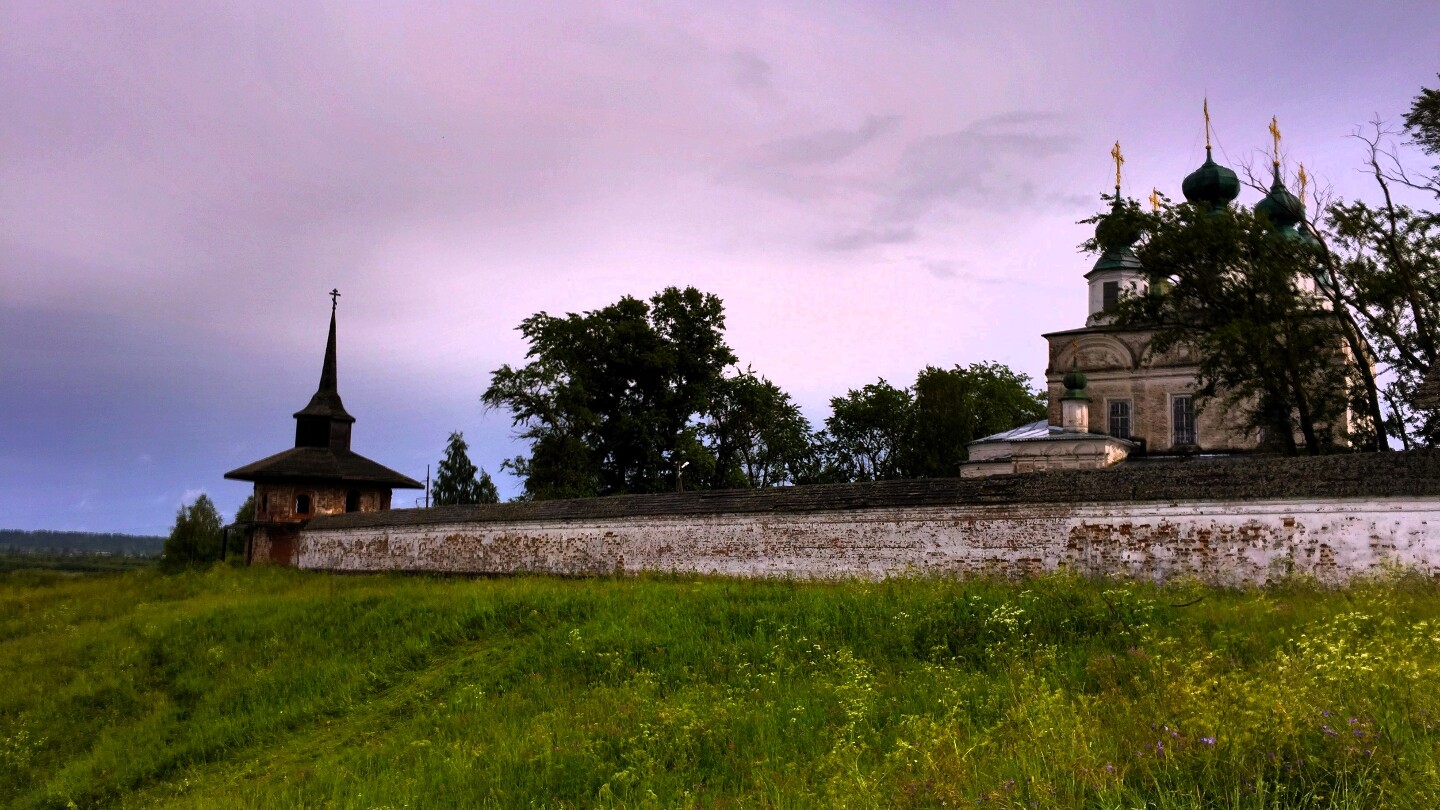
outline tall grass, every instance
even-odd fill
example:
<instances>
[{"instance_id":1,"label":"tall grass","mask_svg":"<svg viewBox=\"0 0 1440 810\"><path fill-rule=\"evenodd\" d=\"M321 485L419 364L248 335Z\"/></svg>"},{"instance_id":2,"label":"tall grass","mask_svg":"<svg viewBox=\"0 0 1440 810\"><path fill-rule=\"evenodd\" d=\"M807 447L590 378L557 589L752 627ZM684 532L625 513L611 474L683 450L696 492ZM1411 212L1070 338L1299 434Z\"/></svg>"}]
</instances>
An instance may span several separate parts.
<instances>
[{"instance_id":1,"label":"tall grass","mask_svg":"<svg viewBox=\"0 0 1440 810\"><path fill-rule=\"evenodd\" d=\"M1332 591L1299 582L1260 593L1049 577L1022 583L909 580L815 584L699 578L564 580L529 578L475 580L309 574L290 570L218 568L169 578L150 571L76 578L20 570L0 578L0 803L7 806L658 807L1432 807L1440 805L1440 586L1400 577Z\"/></svg>"}]
</instances>

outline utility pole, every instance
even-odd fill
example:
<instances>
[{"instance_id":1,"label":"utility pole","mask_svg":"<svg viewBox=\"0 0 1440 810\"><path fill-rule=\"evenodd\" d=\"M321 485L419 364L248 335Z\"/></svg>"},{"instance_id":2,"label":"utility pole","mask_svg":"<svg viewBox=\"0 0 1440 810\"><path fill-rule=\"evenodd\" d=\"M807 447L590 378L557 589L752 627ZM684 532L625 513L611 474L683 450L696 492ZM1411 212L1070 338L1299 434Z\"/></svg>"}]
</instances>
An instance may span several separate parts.
<instances>
[{"instance_id":1,"label":"utility pole","mask_svg":"<svg viewBox=\"0 0 1440 810\"><path fill-rule=\"evenodd\" d=\"M430 465L427 463L425 498L425 507L429 509L430 503L430 486L431 482L430 471Z\"/></svg>"}]
</instances>

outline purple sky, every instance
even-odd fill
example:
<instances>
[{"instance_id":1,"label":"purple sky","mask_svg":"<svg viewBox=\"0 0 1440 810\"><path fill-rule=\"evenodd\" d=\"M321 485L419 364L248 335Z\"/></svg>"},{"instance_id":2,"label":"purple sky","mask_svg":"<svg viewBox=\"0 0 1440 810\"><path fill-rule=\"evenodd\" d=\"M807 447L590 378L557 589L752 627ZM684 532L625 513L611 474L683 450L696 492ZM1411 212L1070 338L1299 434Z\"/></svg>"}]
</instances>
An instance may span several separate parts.
<instances>
[{"instance_id":1,"label":"purple sky","mask_svg":"<svg viewBox=\"0 0 1440 810\"><path fill-rule=\"evenodd\" d=\"M999 360L1038 379L1046 364L1040 332L1083 325L1086 217L1113 183L1110 144L1123 142L1126 193L1144 198L1154 185L1178 199L1180 179L1204 159L1200 100L1208 93L1222 163L1262 162L1271 114L1279 117L1286 153L1341 196L1367 195L1351 130L1377 114L1395 122L1440 68L1440 3L1358 3L843 3L547 4L38 2L1 0L0 35L0 527L166 532L182 499L206 490L229 518L249 489L221 473L292 445L293 420L318 380L331 287L340 287L340 390L357 421L354 449L418 479L440 456L449 431L464 430L475 462L491 470L519 450L504 414L483 412L478 399L495 367L524 360L515 326L529 313L587 310L673 285L694 285L726 301L729 342L741 359L791 392L818 425L831 397L880 377L907 384L922 366ZM496 475L503 495L518 491L514 478Z\"/></svg>"}]
</instances>

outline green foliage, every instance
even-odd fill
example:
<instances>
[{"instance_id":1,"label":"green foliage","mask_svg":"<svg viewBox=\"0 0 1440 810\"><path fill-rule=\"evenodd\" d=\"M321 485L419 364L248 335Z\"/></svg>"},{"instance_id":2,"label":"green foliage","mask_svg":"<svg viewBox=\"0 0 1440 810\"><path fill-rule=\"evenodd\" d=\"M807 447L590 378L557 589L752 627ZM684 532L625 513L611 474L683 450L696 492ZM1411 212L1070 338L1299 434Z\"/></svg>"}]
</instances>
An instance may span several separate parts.
<instances>
[{"instance_id":1,"label":"green foliage","mask_svg":"<svg viewBox=\"0 0 1440 810\"><path fill-rule=\"evenodd\" d=\"M222 535L222 522L219 514L208 495L201 493L191 505L182 504L178 511L175 523L164 545L162 565L167 571L176 571L190 566L207 565L218 560L221 555Z\"/></svg>"},{"instance_id":2,"label":"green foliage","mask_svg":"<svg viewBox=\"0 0 1440 810\"><path fill-rule=\"evenodd\" d=\"M0 530L0 550L26 553L95 554L157 557L162 553L165 537L107 533L55 531L45 530Z\"/></svg>"},{"instance_id":3,"label":"green foliage","mask_svg":"<svg viewBox=\"0 0 1440 810\"><path fill-rule=\"evenodd\" d=\"M507 364L496 371L481 400L489 407L507 409L531 447L530 455L506 462L505 466L524 478L525 497L539 499L663 491L674 488L675 465L698 443L698 420L710 412L726 366L736 361L723 338L724 318L721 299L692 288L671 288L654 295L648 303L628 296L603 309L559 318L541 312L523 321L519 329L529 344L527 365L515 369Z\"/></svg>"},{"instance_id":4,"label":"green foliage","mask_svg":"<svg viewBox=\"0 0 1440 810\"><path fill-rule=\"evenodd\" d=\"M825 420L826 448L835 479L846 481L871 481L910 477L906 455L911 448L914 429L914 398L909 389L896 388L882 378L875 382L831 400L832 415Z\"/></svg>"},{"instance_id":5,"label":"green foliage","mask_svg":"<svg viewBox=\"0 0 1440 810\"><path fill-rule=\"evenodd\" d=\"M750 368L726 377L724 368L735 360L723 339L723 309L718 297L670 287L646 303L629 297L601 310L557 319L542 312L524 321L519 329L530 344L527 366L499 368L482 398L488 407L508 409L531 448L531 454L507 461L504 466L525 479L525 498L539 499L669 491L682 468L687 489L763 487L789 484L955 475L970 441L1045 416L1044 396L1029 389L1029 379L998 364L975 364L950 370L926 367L912 389L898 389L882 380L831 400L832 412L824 432L816 434L788 394Z\"/></svg>"},{"instance_id":6,"label":"green foliage","mask_svg":"<svg viewBox=\"0 0 1440 810\"><path fill-rule=\"evenodd\" d=\"M498 503L500 499L497 487L489 475L487 471L481 468L477 482L477 503Z\"/></svg>"},{"instance_id":7,"label":"green foliage","mask_svg":"<svg viewBox=\"0 0 1440 810\"><path fill-rule=\"evenodd\" d=\"M1334 592L1296 581L1262 592L1049 577L1018 583L934 580L822 583L683 578L566 581L526 577L472 580L308 574L290 569L217 569L171 577L142 573L80 578L28 571L0 577L0 805L18 808L83 806L168 807L719 807L1361 807L1430 808L1440 801L1440 691L1440 586L1424 580L1381 580Z\"/></svg>"},{"instance_id":8,"label":"green foliage","mask_svg":"<svg viewBox=\"0 0 1440 810\"><path fill-rule=\"evenodd\" d=\"M241 524L252 522L254 521L255 505L255 501L253 493L246 498L246 499L238 509L232 523Z\"/></svg>"},{"instance_id":9,"label":"green foliage","mask_svg":"<svg viewBox=\"0 0 1440 810\"><path fill-rule=\"evenodd\" d=\"M1330 272L1322 279L1329 294L1353 315L1381 367L1392 375L1386 394L1394 416L1389 432L1409 445L1418 442L1433 444L1440 440L1440 422L1425 414L1415 412L1408 405L1425 371L1436 361L1440 347L1440 215L1394 203L1386 192L1385 202L1376 208L1363 201L1335 203L1326 208L1324 226Z\"/></svg>"},{"instance_id":10,"label":"green foliage","mask_svg":"<svg viewBox=\"0 0 1440 810\"><path fill-rule=\"evenodd\" d=\"M1422 88L1420 93L1414 100L1411 108L1404 118L1405 125L1415 144L1430 155L1440 157L1440 89ZM1436 165L1433 170L1440 172L1440 165Z\"/></svg>"},{"instance_id":11,"label":"green foliage","mask_svg":"<svg viewBox=\"0 0 1440 810\"><path fill-rule=\"evenodd\" d=\"M1148 350L1157 354L1184 347L1198 364L1197 383L1203 407L1217 402L1246 427L1259 430L1270 446L1290 452L1323 453L1349 441L1345 418L1359 384L1347 359L1342 323L1310 287L1320 267L1320 256L1313 243L1278 232L1267 219L1241 207L1214 211L1189 204L1167 204L1154 212L1143 212L1133 202L1095 220L1122 219L1142 237L1134 250L1150 277L1148 293L1123 299L1116 312L1117 324L1155 330ZM1094 252L1105 249L1099 236L1085 245Z\"/></svg>"},{"instance_id":12,"label":"green foliage","mask_svg":"<svg viewBox=\"0 0 1440 810\"><path fill-rule=\"evenodd\" d=\"M1355 133L1367 149L1365 171L1375 180L1378 201L1337 201L1326 207L1323 219L1313 226L1326 245L1327 272L1320 277L1323 290L1363 336L1386 378L1385 397L1390 413L1386 433L1400 439L1406 447L1440 442L1440 414L1419 412L1410 405L1423 374L1440 358L1440 213L1405 205L1396 199L1395 188L1429 193L1440 201L1440 165L1435 166L1436 176L1414 177L1406 169L1389 140L1391 134L1377 120L1371 133ZM1404 122L1414 143L1435 157L1440 157L1440 91L1422 88Z\"/></svg>"},{"instance_id":13,"label":"green foliage","mask_svg":"<svg viewBox=\"0 0 1440 810\"><path fill-rule=\"evenodd\" d=\"M158 557L113 555L109 553L79 552L64 553L0 550L0 575L22 570L57 571L73 573L112 573L151 568L157 565Z\"/></svg>"},{"instance_id":14,"label":"green foliage","mask_svg":"<svg viewBox=\"0 0 1440 810\"><path fill-rule=\"evenodd\" d=\"M908 478L957 476L959 464L968 458L968 444L977 439L1046 417L1046 396L1030 388L1029 378L997 363L978 363L946 370L928 366L919 373L912 388L898 389L883 379L831 400L832 414L826 421L825 436L828 459L827 474L831 480L860 481Z\"/></svg>"},{"instance_id":15,"label":"green foliage","mask_svg":"<svg viewBox=\"0 0 1440 810\"><path fill-rule=\"evenodd\" d=\"M462 432L452 432L449 437L444 458L439 462L431 491L431 501L433 505L496 503L500 500L497 489L487 472L477 469L468 457L468 444L464 441Z\"/></svg>"},{"instance_id":16,"label":"green foliage","mask_svg":"<svg viewBox=\"0 0 1440 810\"><path fill-rule=\"evenodd\" d=\"M968 458L968 443L984 437L1047 417L1047 399L1044 393L1034 390L1027 375L1017 373L1000 363L974 363L967 367L958 366L948 370L927 366L918 376L914 385L915 435L910 456L911 477L953 477L958 474L958 465Z\"/></svg>"},{"instance_id":17,"label":"green foliage","mask_svg":"<svg viewBox=\"0 0 1440 810\"><path fill-rule=\"evenodd\" d=\"M766 487L802 481L815 464L815 451L811 427L789 395L767 379L748 370L720 381L702 433L710 440L715 460L712 481L716 488Z\"/></svg>"}]
</instances>

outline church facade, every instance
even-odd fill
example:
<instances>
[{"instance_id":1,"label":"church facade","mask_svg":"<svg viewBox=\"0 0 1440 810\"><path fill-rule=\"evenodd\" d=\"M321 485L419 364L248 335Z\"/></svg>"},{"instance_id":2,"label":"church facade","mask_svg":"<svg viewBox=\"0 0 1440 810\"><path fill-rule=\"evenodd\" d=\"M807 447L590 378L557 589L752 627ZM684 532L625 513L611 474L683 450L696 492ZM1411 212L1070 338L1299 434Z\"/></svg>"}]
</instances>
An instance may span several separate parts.
<instances>
[{"instance_id":1,"label":"church facade","mask_svg":"<svg viewBox=\"0 0 1440 810\"><path fill-rule=\"evenodd\" d=\"M978 440L969 446L970 458L961 468L962 477L1056 469L1112 467L1133 455L1180 455L1245 453L1260 449L1263 437L1223 407L1199 408L1197 387L1198 363L1184 344L1163 352L1151 350L1152 330L1116 325L1113 313L1122 297L1146 291L1149 278L1133 249L1138 233L1105 251L1085 277L1088 285L1088 313L1085 326L1043 334L1049 351L1046 375L1048 419ZM1213 209L1228 207L1239 195L1240 183L1234 171L1215 162L1208 143L1205 162L1185 179L1181 188L1188 203ZM1282 229L1292 229L1303 217L1303 204L1280 182L1277 165L1276 180L1269 193L1257 206ZM1118 144L1115 207L1120 207ZM1066 417L1067 402L1085 413Z\"/></svg>"}]
</instances>

